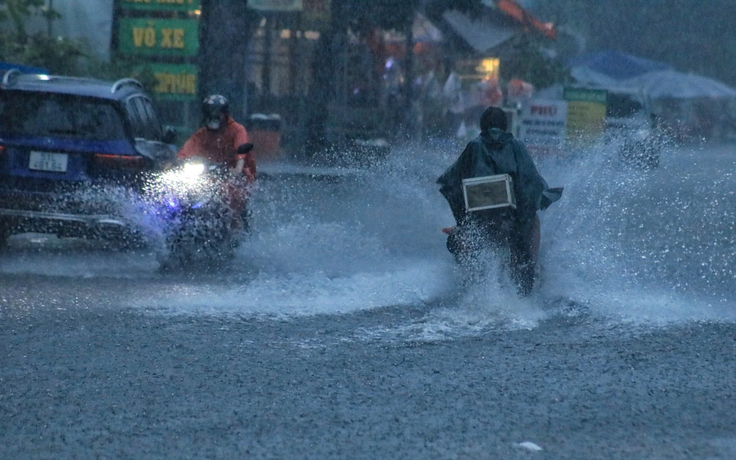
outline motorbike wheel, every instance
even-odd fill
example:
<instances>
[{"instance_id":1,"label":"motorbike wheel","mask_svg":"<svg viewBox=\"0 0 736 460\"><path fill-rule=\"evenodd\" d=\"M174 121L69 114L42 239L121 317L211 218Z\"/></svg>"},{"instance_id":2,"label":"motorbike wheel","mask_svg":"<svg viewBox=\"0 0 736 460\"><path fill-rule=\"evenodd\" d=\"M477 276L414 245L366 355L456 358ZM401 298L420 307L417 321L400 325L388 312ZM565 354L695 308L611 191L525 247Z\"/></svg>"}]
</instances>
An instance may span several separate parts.
<instances>
[{"instance_id":1,"label":"motorbike wheel","mask_svg":"<svg viewBox=\"0 0 736 460\"><path fill-rule=\"evenodd\" d=\"M492 260L497 260L501 267L501 273L507 272L511 264L511 255L507 245L481 234L474 232L467 233L463 230L451 233L447 239L447 248L453 255L457 264L463 269L463 284L470 285L485 282L492 267L488 263L496 264ZM487 257L493 254L492 259Z\"/></svg>"},{"instance_id":2,"label":"motorbike wheel","mask_svg":"<svg viewBox=\"0 0 736 460\"><path fill-rule=\"evenodd\" d=\"M510 279L516 287L517 293L522 297L528 297L532 292L539 273L537 262L537 257L539 245L539 219L536 217L531 241L518 242L514 243L514 239L511 235L473 234L469 234L461 230L451 233L447 239L447 248L455 257L457 263L465 269L465 281L469 283L482 282L487 275L488 264L482 258L488 255L487 250L491 250L500 263L502 276L501 282Z\"/></svg>"},{"instance_id":3,"label":"motorbike wheel","mask_svg":"<svg viewBox=\"0 0 736 460\"><path fill-rule=\"evenodd\" d=\"M530 295L539 277L540 269L538 262L538 258L541 239L541 223L538 215L535 215L533 226L528 241L522 241L517 249L513 251L513 255L510 260L512 277L517 285L517 291L521 297L525 297Z\"/></svg>"},{"instance_id":4,"label":"motorbike wheel","mask_svg":"<svg viewBox=\"0 0 736 460\"><path fill-rule=\"evenodd\" d=\"M515 282L519 296L526 297L530 295L534 287L537 270L535 265L531 262L520 263L513 261L511 263L511 279Z\"/></svg>"},{"instance_id":5,"label":"motorbike wheel","mask_svg":"<svg viewBox=\"0 0 736 460\"><path fill-rule=\"evenodd\" d=\"M212 267L225 263L234 257L234 252L232 230L229 225L231 221L230 216L227 212L213 212L208 209L204 215L193 215L187 216L174 228L170 232L166 240L166 245L168 252L167 263L169 267L178 266L185 268L192 268L197 266Z\"/></svg>"}]
</instances>

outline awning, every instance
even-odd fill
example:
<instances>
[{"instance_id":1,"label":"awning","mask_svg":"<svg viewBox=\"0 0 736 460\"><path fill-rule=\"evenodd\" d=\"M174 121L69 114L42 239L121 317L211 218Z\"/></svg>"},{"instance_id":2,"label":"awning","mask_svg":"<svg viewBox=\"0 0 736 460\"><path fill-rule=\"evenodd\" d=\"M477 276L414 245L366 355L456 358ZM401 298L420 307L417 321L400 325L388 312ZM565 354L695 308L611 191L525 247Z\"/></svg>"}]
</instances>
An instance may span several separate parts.
<instances>
[{"instance_id":1,"label":"awning","mask_svg":"<svg viewBox=\"0 0 736 460\"><path fill-rule=\"evenodd\" d=\"M551 39L556 39L556 31L551 23L543 23L534 17L520 6L513 0L489 0L482 2L488 6L486 13L474 19L457 10L449 10L442 13L442 17L447 24L476 51L482 54L486 53L491 49L500 45L515 35L529 30L538 32Z\"/></svg>"},{"instance_id":2,"label":"awning","mask_svg":"<svg viewBox=\"0 0 736 460\"><path fill-rule=\"evenodd\" d=\"M473 20L466 15L456 10L450 10L443 13L443 18L459 36L463 38L473 49L482 54L506 41L519 32L519 28L495 24L487 19Z\"/></svg>"},{"instance_id":3,"label":"awning","mask_svg":"<svg viewBox=\"0 0 736 460\"><path fill-rule=\"evenodd\" d=\"M628 54L615 50L606 50L573 57L567 60L567 65L572 69L574 78L583 83L595 83L611 81L615 82L636 77L651 72L672 69L669 64L659 62Z\"/></svg>"},{"instance_id":4,"label":"awning","mask_svg":"<svg viewBox=\"0 0 736 460\"><path fill-rule=\"evenodd\" d=\"M513 0L496 0L496 7L521 24L529 27L541 33L552 40L556 40L556 31L552 23L544 23L534 17Z\"/></svg>"},{"instance_id":5,"label":"awning","mask_svg":"<svg viewBox=\"0 0 736 460\"><path fill-rule=\"evenodd\" d=\"M687 74L670 69L661 71L647 73L623 82L623 85L632 87L639 88L652 99L682 99L705 98L711 99L728 98L736 98L736 90L720 82L707 77L693 74Z\"/></svg>"},{"instance_id":6,"label":"awning","mask_svg":"<svg viewBox=\"0 0 736 460\"><path fill-rule=\"evenodd\" d=\"M440 43L443 39L442 32L436 27L421 13L416 13L414 18L412 27L413 41L416 43ZM393 30L388 30L383 33L383 37L385 42L393 43L398 42L405 43L406 37L404 33Z\"/></svg>"}]
</instances>

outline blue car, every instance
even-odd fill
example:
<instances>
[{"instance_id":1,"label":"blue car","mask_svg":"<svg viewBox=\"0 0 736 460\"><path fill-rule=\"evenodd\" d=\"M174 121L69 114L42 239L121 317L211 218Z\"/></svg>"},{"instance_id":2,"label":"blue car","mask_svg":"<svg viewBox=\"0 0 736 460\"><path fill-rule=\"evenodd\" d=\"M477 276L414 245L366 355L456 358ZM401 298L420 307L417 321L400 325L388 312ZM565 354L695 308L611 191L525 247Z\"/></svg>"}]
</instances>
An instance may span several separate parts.
<instances>
[{"instance_id":1,"label":"blue car","mask_svg":"<svg viewBox=\"0 0 736 460\"><path fill-rule=\"evenodd\" d=\"M4 246L11 234L31 232L52 233L62 237L80 237L140 243L141 233L121 209L139 191L150 174L166 168L176 157L175 134L171 129L163 130L150 99L139 82L130 78L112 82L92 79L22 73L11 69L3 77L0 87L0 247Z\"/></svg>"}]
</instances>

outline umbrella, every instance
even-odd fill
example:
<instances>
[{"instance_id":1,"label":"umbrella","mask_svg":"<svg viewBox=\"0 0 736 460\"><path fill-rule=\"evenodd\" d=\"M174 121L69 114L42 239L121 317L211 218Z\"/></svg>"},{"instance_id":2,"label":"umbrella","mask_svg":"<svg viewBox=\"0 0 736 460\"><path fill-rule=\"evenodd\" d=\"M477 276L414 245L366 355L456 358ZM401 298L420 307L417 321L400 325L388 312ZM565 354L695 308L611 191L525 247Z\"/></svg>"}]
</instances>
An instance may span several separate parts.
<instances>
[{"instance_id":1,"label":"umbrella","mask_svg":"<svg viewBox=\"0 0 736 460\"><path fill-rule=\"evenodd\" d=\"M622 85L641 89L652 99L666 99L721 98L736 98L736 90L722 83L707 77L679 72L674 70L665 70L663 71L651 72L625 81Z\"/></svg>"}]
</instances>

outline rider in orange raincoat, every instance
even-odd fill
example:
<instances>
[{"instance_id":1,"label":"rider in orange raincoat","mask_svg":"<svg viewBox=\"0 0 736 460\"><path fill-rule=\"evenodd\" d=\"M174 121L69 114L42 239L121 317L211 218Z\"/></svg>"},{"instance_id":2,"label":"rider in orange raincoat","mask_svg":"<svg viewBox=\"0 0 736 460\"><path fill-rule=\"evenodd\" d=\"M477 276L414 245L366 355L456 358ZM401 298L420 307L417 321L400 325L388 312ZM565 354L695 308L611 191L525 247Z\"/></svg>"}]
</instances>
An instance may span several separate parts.
<instances>
[{"instance_id":1,"label":"rider in orange raincoat","mask_svg":"<svg viewBox=\"0 0 736 460\"><path fill-rule=\"evenodd\" d=\"M233 173L239 175L229 182L226 191L229 205L236 215L241 217L241 223L244 229L248 230L247 213L247 206L249 195L249 186L256 180L256 163L253 153L237 154L238 147L249 142L249 137L245 128L231 117L229 113L229 104L226 98L220 95L211 95L204 100L202 105L203 119L204 126L199 129L187 140L176 157L182 160L193 157L203 157L213 162L228 165Z\"/></svg>"}]
</instances>

